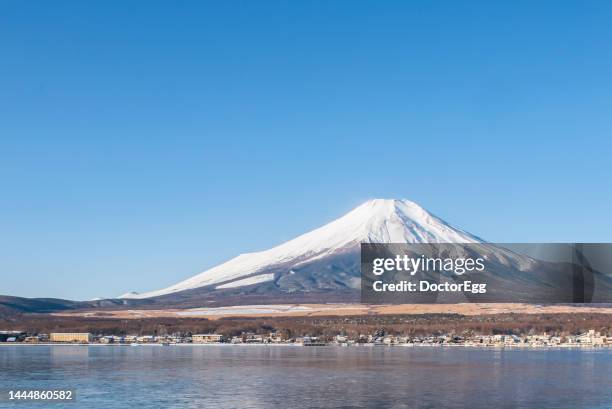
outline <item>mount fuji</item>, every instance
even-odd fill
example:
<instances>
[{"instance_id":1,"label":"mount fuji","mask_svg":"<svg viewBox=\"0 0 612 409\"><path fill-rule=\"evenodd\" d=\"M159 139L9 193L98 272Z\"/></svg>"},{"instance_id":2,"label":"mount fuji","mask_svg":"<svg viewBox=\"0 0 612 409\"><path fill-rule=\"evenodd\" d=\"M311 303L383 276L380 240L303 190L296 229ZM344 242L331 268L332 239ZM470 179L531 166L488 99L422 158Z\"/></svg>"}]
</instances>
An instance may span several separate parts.
<instances>
[{"instance_id":1,"label":"mount fuji","mask_svg":"<svg viewBox=\"0 0 612 409\"><path fill-rule=\"evenodd\" d=\"M189 295L208 296L218 294L232 297L249 295L264 296L274 293L276 297L287 295L294 297L317 293L334 293L333 298L345 298L350 294L352 299L360 287L359 251L361 243L484 243L480 238L450 225L415 203L407 200L375 199L364 203L343 216L321 227L268 250L240 255L226 262L167 288L140 294L133 292L122 295L122 299L145 299L178 295L183 298Z\"/></svg>"},{"instance_id":2,"label":"mount fuji","mask_svg":"<svg viewBox=\"0 0 612 409\"><path fill-rule=\"evenodd\" d=\"M487 242L474 235L452 226L415 203L407 200L375 199L366 202L343 216L321 227L268 250L240 255L226 262L167 288L140 294L132 292L119 297L124 304L168 308L187 308L207 306L303 303L359 302L361 291L361 243L460 243L469 245L471 251L487 258L487 270L479 276L492 289L480 302L524 302L531 303L554 302L573 302L574 271L571 263L553 263L535 259ZM594 271L600 293L612 298L612 278Z\"/></svg>"}]
</instances>

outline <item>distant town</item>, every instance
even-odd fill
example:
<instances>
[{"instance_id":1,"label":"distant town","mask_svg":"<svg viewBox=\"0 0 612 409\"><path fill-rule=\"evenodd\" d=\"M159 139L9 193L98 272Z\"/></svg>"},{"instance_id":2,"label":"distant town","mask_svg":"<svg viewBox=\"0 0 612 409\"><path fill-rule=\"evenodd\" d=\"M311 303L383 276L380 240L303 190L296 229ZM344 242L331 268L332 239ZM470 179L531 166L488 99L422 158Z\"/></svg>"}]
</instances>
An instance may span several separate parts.
<instances>
[{"instance_id":1,"label":"distant town","mask_svg":"<svg viewBox=\"0 0 612 409\"><path fill-rule=\"evenodd\" d=\"M227 337L222 334L213 333L201 334L145 335L94 335L90 333L66 332L52 332L48 334L32 334L22 331L0 331L0 344L9 345L20 344L41 345L69 344L76 345L125 345L129 346L150 345L166 346L170 345L217 344L278 344L302 346L324 346L328 345L347 346L444 346L489 347L612 347L612 336L604 335L594 330L589 330L581 334L560 336L543 334L533 335L496 334L492 335L445 335L417 337L386 334L383 328L372 334L363 334L355 337L339 334L332 337L323 337L307 336L290 338L285 336L280 332L271 332L264 334L245 332L238 336Z\"/></svg>"}]
</instances>

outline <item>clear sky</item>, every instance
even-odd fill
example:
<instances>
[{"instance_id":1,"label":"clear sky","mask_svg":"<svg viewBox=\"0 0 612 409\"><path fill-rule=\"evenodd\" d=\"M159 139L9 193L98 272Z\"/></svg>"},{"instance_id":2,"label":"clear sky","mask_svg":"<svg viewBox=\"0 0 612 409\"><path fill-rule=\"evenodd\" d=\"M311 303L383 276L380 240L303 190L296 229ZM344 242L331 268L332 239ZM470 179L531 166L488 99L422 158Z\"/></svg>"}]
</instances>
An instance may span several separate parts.
<instances>
[{"instance_id":1,"label":"clear sky","mask_svg":"<svg viewBox=\"0 0 612 409\"><path fill-rule=\"evenodd\" d=\"M0 294L86 299L162 288L241 253L264 249L328 222L371 197L412 199L452 224L491 241L521 242L612 241L612 2L520 1L515 2L399 1L176 1L35 1L3 0L0 7Z\"/></svg>"}]
</instances>

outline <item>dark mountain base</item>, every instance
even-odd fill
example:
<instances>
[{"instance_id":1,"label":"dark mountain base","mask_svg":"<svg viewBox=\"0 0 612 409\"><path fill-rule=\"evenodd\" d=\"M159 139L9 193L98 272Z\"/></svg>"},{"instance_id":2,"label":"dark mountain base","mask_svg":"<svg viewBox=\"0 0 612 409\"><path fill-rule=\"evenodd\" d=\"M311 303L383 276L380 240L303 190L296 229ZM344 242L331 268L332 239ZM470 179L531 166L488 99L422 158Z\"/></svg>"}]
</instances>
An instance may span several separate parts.
<instances>
[{"instance_id":1,"label":"dark mountain base","mask_svg":"<svg viewBox=\"0 0 612 409\"><path fill-rule=\"evenodd\" d=\"M193 308L206 307L215 307L245 305L283 304L302 304L307 303L311 304L330 303L360 303L360 294L359 290L341 289L310 291L284 291L272 285L266 286L256 286L244 287L240 289L209 291L205 288L185 291L174 294L142 300L126 300L127 304L122 308L131 308L136 305L143 309Z\"/></svg>"}]
</instances>

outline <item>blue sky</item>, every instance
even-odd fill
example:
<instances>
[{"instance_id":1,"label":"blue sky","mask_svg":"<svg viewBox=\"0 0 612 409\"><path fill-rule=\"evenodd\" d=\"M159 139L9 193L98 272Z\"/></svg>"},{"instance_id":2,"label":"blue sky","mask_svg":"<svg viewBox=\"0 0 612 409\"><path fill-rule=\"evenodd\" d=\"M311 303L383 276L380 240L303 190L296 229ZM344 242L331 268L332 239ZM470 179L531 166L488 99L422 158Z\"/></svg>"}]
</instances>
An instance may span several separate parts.
<instances>
[{"instance_id":1,"label":"blue sky","mask_svg":"<svg viewBox=\"0 0 612 409\"><path fill-rule=\"evenodd\" d=\"M307 1L147 2L7 1L0 2L0 294L84 299L162 288L243 252L264 249L323 224L371 197L409 198L446 220L488 240L515 242L611 241L612 157L612 3L606 2Z\"/></svg>"}]
</instances>

